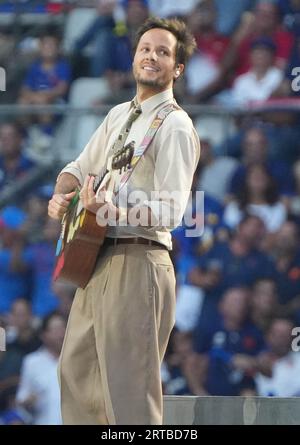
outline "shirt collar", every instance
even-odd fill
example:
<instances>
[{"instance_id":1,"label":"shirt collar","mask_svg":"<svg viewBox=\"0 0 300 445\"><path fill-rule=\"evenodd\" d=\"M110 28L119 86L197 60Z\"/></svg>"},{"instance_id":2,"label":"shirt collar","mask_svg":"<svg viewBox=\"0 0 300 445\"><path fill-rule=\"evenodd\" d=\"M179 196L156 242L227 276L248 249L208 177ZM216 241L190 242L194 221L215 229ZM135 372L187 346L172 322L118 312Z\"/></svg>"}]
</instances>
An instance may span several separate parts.
<instances>
[{"instance_id":1,"label":"shirt collar","mask_svg":"<svg viewBox=\"0 0 300 445\"><path fill-rule=\"evenodd\" d=\"M170 88L149 98L145 100L140 104L142 111L142 113L149 113L161 104L165 102L166 101L173 99L173 90L174 89ZM138 104L136 95L131 103L131 107Z\"/></svg>"}]
</instances>

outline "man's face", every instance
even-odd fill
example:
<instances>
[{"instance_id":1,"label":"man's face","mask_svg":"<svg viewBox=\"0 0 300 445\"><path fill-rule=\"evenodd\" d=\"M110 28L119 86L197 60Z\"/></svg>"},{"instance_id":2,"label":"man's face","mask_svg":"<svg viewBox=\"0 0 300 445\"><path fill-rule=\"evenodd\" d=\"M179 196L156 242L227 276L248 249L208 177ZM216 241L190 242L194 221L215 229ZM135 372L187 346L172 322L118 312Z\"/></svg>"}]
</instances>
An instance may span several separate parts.
<instances>
[{"instance_id":1,"label":"man's face","mask_svg":"<svg viewBox=\"0 0 300 445\"><path fill-rule=\"evenodd\" d=\"M240 324L245 318L247 314L249 303L249 294L247 290L241 289L230 289L223 295L220 306L221 311L223 315L227 318L233 319Z\"/></svg>"},{"instance_id":2,"label":"man's face","mask_svg":"<svg viewBox=\"0 0 300 445\"><path fill-rule=\"evenodd\" d=\"M59 50L57 41L54 37L48 36L42 39L40 43L40 54L42 59L47 60L54 60L57 58Z\"/></svg>"},{"instance_id":3,"label":"man's face","mask_svg":"<svg viewBox=\"0 0 300 445\"><path fill-rule=\"evenodd\" d=\"M32 317L31 312L28 303L22 300L17 300L13 305L11 313L11 321L12 325L20 329L24 329L31 325L30 324L32 319Z\"/></svg>"},{"instance_id":4,"label":"man's face","mask_svg":"<svg viewBox=\"0 0 300 445\"><path fill-rule=\"evenodd\" d=\"M59 316L53 316L49 322L48 327L42 335L42 339L45 346L54 350L59 354L60 353L64 338L66 325L63 317L58 315Z\"/></svg>"},{"instance_id":5,"label":"man's face","mask_svg":"<svg viewBox=\"0 0 300 445\"><path fill-rule=\"evenodd\" d=\"M273 31L276 26L278 22L278 14L276 5L273 4L266 1L259 4L258 5L255 10L255 14L256 28L261 31Z\"/></svg>"},{"instance_id":6,"label":"man's face","mask_svg":"<svg viewBox=\"0 0 300 445\"><path fill-rule=\"evenodd\" d=\"M11 156L17 154L21 149L21 137L18 133L14 127L8 124L3 124L0 129L0 146L1 154L4 156Z\"/></svg>"},{"instance_id":7,"label":"man's face","mask_svg":"<svg viewBox=\"0 0 300 445\"><path fill-rule=\"evenodd\" d=\"M144 4L141 1L137 0L132 0L128 2L128 4L126 14L126 22L129 27L137 28L147 19L148 15L148 11Z\"/></svg>"},{"instance_id":8,"label":"man's face","mask_svg":"<svg viewBox=\"0 0 300 445\"><path fill-rule=\"evenodd\" d=\"M268 333L267 338L268 343L272 350L274 352L280 356L286 355L291 349L292 333L293 325L291 322L281 319L283 320L275 320L272 325Z\"/></svg>"},{"instance_id":9,"label":"man's face","mask_svg":"<svg viewBox=\"0 0 300 445\"><path fill-rule=\"evenodd\" d=\"M177 41L175 36L170 32L159 28L155 28L148 31L143 34L138 44L135 55L133 65L133 73L138 85L147 87L151 87L155 90L162 91L172 87L173 83L174 77L178 77L175 73L178 68L176 65L175 58ZM179 65L179 70L182 71L184 65Z\"/></svg>"},{"instance_id":10,"label":"man's face","mask_svg":"<svg viewBox=\"0 0 300 445\"><path fill-rule=\"evenodd\" d=\"M240 236L250 244L253 246L256 246L262 240L265 233L265 229L264 224L260 219L253 216L254 217L250 217L239 226L239 230Z\"/></svg>"},{"instance_id":11,"label":"man's face","mask_svg":"<svg viewBox=\"0 0 300 445\"><path fill-rule=\"evenodd\" d=\"M258 47L253 48L250 55L251 63L252 67L255 69L262 70L266 70L270 68L273 64L274 60L274 55L273 51L267 48L262 46L258 46Z\"/></svg>"},{"instance_id":12,"label":"man's face","mask_svg":"<svg viewBox=\"0 0 300 445\"><path fill-rule=\"evenodd\" d=\"M277 233L276 236L276 246L277 248L281 253L286 252L286 253L293 252L297 250L298 242L298 237L297 228L295 224L291 222L285 222L281 227Z\"/></svg>"},{"instance_id":13,"label":"man's face","mask_svg":"<svg viewBox=\"0 0 300 445\"><path fill-rule=\"evenodd\" d=\"M245 136L243 143L243 153L246 158L248 163L259 163L265 161L267 156L267 141L265 137L261 131L256 129L251 129L253 130L249 130Z\"/></svg>"}]
</instances>

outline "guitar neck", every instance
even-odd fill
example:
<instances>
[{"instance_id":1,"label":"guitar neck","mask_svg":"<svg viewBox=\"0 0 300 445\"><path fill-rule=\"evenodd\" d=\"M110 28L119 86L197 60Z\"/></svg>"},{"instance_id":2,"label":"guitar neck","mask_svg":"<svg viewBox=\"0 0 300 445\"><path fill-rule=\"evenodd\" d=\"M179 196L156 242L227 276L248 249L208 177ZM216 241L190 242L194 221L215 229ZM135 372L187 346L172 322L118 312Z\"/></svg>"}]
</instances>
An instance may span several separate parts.
<instances>
[{"instance_id":1,"label":"guitar neck","mask_svg":"<svg viewBox=\"0 0 300 445\"><path fill-rule=\"evenodd\" d=\"M94 189L94 193L96 193L100 186L107 172L108 172L107 167L106 165L101 171L100 174L95 177Z\"/></svg>"}]
</instances>

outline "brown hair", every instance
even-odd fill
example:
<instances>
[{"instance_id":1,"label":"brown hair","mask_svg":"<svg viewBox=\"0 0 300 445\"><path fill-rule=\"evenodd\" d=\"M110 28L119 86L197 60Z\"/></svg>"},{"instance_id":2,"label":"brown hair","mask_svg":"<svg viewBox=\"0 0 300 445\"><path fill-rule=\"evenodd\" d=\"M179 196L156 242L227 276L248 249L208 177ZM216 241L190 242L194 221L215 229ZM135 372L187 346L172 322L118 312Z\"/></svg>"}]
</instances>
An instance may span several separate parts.
<instances>
[{"instance_id":1,"label":"brown hair","mask_svg":"<svg viewBox=\"0 0 300 445\"><path fill-rule=\"evenodd\" d=\"M152 17L145 21L143 25L139 28L136 34L133 48L135 52L141 37L148 31L152 29L162 29L171 32L175 36L177 40L177 44L175 57L176 59L176 63L185 64L190 57L193 53L196 47L196 43L194 38L190 31L187 29L186 25L182 20L176 19L164 19Z\"/></svg>"}]
</instances>

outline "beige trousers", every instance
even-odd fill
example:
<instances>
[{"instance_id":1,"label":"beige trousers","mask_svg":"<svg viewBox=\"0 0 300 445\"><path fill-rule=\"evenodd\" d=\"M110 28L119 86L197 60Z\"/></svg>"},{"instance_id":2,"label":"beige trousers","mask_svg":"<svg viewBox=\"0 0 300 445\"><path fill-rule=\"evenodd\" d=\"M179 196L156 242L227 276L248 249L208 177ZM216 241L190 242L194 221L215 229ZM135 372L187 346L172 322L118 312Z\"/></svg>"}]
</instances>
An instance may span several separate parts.
<instances>
[{"instance_id":1,"label":"beige trousers","mask_svg":"<svg viewBox=\"0 0 300 445\"><path fill-rule=\"evenodd\" d=\"M175 280L173 267L168 252L156 246L122 244L115 247L108 247L100 258L93 276L85 290L78 289L70 313L64 342L60 359L59 374L63 423L72 425L111 424L136 424L149 425L162 424L162 394L160 374L160 367L175 319Z\"/></svg>"}]
</instances>

